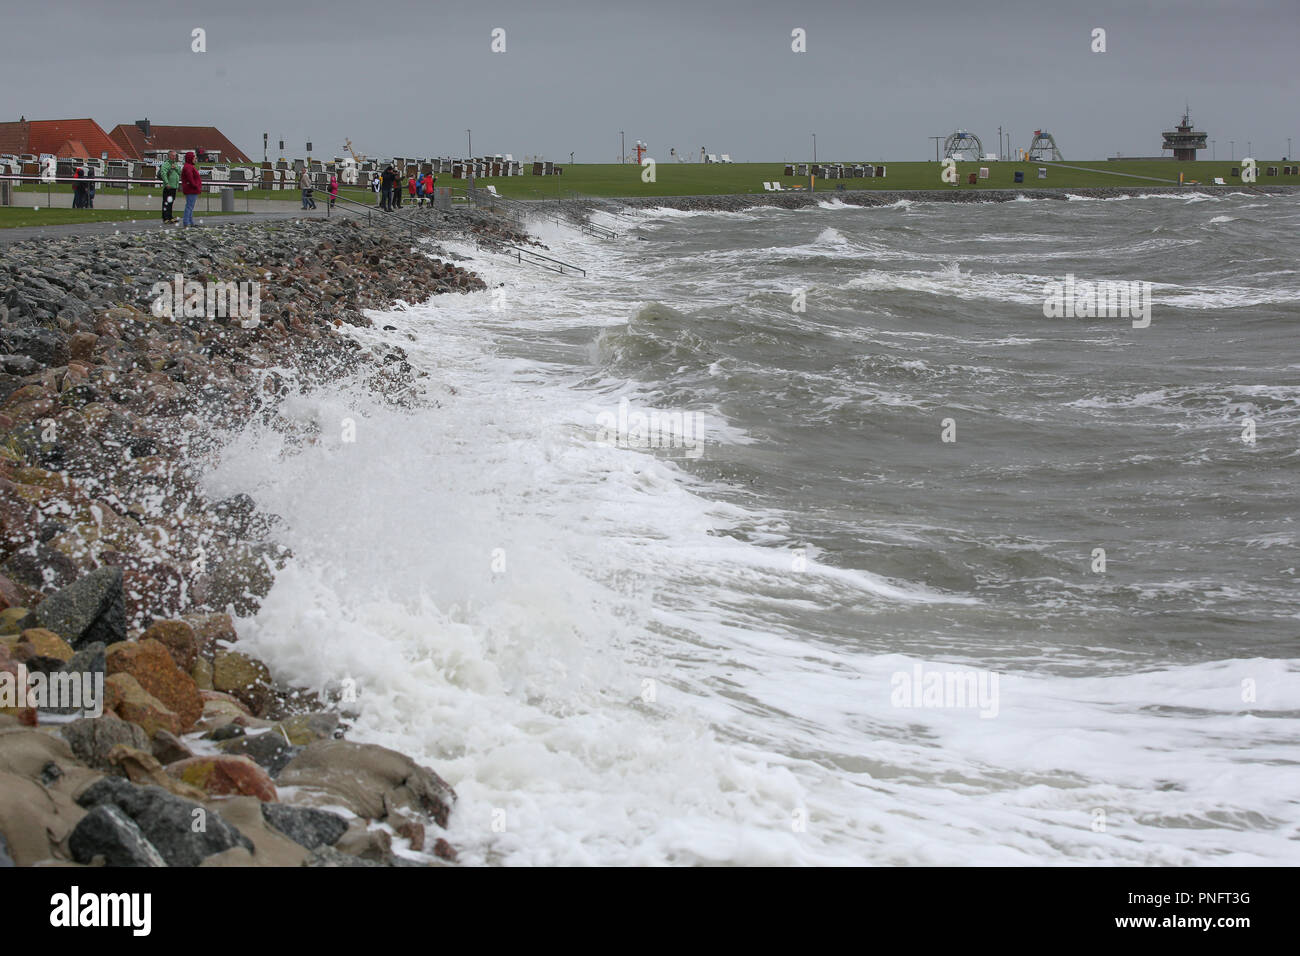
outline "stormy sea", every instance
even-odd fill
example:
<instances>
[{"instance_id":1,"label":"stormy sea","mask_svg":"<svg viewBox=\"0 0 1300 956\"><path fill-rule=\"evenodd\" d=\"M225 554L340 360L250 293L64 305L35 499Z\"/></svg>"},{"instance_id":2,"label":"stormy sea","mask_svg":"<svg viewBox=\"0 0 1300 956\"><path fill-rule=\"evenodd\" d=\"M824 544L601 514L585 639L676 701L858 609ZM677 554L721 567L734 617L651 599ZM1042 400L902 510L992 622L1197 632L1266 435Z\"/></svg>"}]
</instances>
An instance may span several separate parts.
<instances>
[{"instance_id":1,"label":"stormy sea","mask_svg":"<svg viewBox=\"0 0 1300 956\"><path fill-rule=\"evenodd\" d=\"M587 276L556 277L449 243L490 288L379 313L358 340L400 345L424 382L427 401L404 409L377 401L360 382L341 381L293 398L284 412L320 426L320 442L294 445L257 421L234 433L207 481L214 495L246 492L285 520L281 536L295 556L241 636L261 659L319 685L355 688L353 737L390 746L437 767L461 796L448 833L464 862L487 864L1300 864L1300 527L1300 270L1293 255L1300 214L1296 196L1136 192L1124 198L753 209L730 213L656 209L595 215L618 238L601 239L544 219L530 226L554 257L583 265ZM1044 297L1064 281L1129 283L1146 292L1148 317L1058 313Z\"/></svg>"}]
</instances>

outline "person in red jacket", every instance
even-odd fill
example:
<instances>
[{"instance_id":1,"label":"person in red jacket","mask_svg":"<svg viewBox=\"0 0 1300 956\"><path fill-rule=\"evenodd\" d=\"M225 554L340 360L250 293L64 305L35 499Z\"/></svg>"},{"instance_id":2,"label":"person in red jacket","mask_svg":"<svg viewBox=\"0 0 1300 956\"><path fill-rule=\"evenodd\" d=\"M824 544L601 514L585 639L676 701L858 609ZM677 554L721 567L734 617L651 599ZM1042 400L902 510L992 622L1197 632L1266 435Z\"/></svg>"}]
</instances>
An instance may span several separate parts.
<instances>
[{"instance_id":1,"label":"person in red jacket","mask_svg":"<svg viewBox=\"0 0 1300 956\"><path fill-rule=\"evenodd\" d=\"M185 208L182 221L182 226L193 226L193 211L199 194L202 188L202 181L195 160L195 153L191 151L186 153L185 160L181 176L181 188L185 198Z\"/></svg>"},{"instance_id":2,"label":"person in red jacket","mask_svg":"<svg viewBox=\"0 0 1300 956\"><path fill-rule=\"evenodd\" d=\"M431 206L433 199L433 183L436 181L431 172L424 174L421 185L421 192L423 199L428 201Z\"/></svg>"}]
</instances>

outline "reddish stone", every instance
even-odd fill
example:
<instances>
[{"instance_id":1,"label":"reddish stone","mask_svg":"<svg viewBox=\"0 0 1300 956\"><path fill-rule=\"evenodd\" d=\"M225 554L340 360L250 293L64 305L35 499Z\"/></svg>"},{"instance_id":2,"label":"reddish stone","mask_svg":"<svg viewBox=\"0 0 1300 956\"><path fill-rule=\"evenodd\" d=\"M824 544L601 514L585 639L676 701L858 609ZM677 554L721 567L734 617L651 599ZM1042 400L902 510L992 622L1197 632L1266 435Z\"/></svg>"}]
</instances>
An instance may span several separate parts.
<instances>
[{"instance_id":1,"label":"reddish stone","mask_svg":"<svg viewBox=\"0 0 1300 956\"><path fill-rule=\"evenodd\" d=\"M434 843L433 853L440 858L452 862L457 862L457 851L444 839L440 838Z\"/></svg>"},{"instance_id":2,"label":"reddish stone","mask_svg":"<svg viewBox=\"0 0 1300 956\"><path fill-rule=\"evenodd\" d=\"M230 795L240 796L245 795L254 796L264 802L278 802L278 793L267 772L247 757L238 755L219 755L215 756L198 756L177 761L166 766L166 772L175 778L215 796Z\"/></svg>"},{"instance_id":3,"label":"reddish stone","mask_svg":"<svg viewBox=\"0 0 1300 956\"><path fill-rule=\"evenodd\" d=\"M141 636L141 640L156 640L167 648L178 668L187 673L191 673L198 656L198 645L193 628L183 620L164 620L153 623Z\"/></svg>"},{"instance_id":4,"label":"reddish stone","mask_svg":"<svg viewBox=\"0 0 1300 956\"><path fill-rule=\"evenodd\" d=\"M121 642L111 645L107 651L107 674L127 673L134 677L141 687L176 715L180 721L180 732L188 731L202 715L202 699L193 678L179 669L166 647L157 640L150 639L137 642Z\"/></svg>"}]
</instances>

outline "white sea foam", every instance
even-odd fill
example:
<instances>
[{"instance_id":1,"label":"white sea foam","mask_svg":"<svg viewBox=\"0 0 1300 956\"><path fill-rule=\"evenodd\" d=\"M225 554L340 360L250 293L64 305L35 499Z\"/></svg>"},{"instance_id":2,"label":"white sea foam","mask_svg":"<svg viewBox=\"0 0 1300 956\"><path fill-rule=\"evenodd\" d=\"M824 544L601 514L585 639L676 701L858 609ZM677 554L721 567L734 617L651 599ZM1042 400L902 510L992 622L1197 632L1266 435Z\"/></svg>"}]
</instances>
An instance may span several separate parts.
<instances>
[{"instance_id":1,"label":"white sea foam","mask_svg":"<svg viewBox=\"0 0 1300 956\"><path fill-rule=\"evenodd\" d=\"M422 370L436 407L395 409L342 382L288 401L285 416L318 424L319 441L299 446L255 423L233 438L207 480L214 495L245 491L286 520L282 538L296 553L255 618L240 623L245 642L278 672L317 687L355 679L360 716L351 736L408 751L450 780L461 795L448 834L469 863L898 863L943 865L1090 862L1152 865L1300 863L1292 796L1300 786L1294 715L1300 708L1300 671L1293 662L1250 659L1061 677L1025 664L1000 673L998 717L985 720L969 709L895 707L890 686L897 673L981 667L938 643L929 657L876 651L786 622L833 607L975 609L974 597L834 565L784 538L782 517L731 505L669 458L596 442L593 412L638 389L526 345L627 323L648 299L686 311L698 307L687 288L671 299L661 264L559 226L545 230L552 254L589 266L592 278L558 280L452 244L493 287L505 282L504 308L485 291L376 315L376 328L353 332L362 343L399 343ZM870 272L848 286L1041 303L1041 276L972 274L955 266L935 272ZM356 443L340 440L343 418L355 421ZM720 442L745 438L716 419ZM1163 403L1164 389L1131 400ZM1014 335L980 345L1033 342ZM1242 702L1247 680L1257 699Z\"/></svg>"}]
</instances>

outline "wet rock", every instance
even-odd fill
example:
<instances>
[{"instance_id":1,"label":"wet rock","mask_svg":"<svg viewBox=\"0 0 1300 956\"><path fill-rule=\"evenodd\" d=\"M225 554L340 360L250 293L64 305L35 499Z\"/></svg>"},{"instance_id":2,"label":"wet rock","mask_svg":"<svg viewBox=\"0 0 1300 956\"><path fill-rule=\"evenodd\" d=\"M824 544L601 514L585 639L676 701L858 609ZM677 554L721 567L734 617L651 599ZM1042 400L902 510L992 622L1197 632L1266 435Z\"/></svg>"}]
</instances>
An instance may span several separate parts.
<instances>
[{"instance_id":1,"label":"wet rock","mask_svg":"<svg viewBox=\"0 0 1300 956\"><path fill-rule=\"evenodd\" d=\"M242 733L237 736L223 740L219 747L226 754L246 756L265 769L273 778L277 777L286 765L301 751L303 747L291 745L275 728L262 733L252 734Z\"/></svg>"},{"instance_id":2,"label":"wet rock","mask_svg":"<svg viewBox=\"0 0 1300 956\"><path fill-rule=\"evenodd\" d=\"M456 795L451 787L436 774L420 766L408 757L384 747L341 740L327 740L313 743L287 765L278 778L280 786L294 786L313 791L326 801L347 807L359 816L371 819L385 819L391 811L403 809L431 818L444 829Z\"/></svg>"},{"instance_id":3,"label":"wet rock","mask_svg":"<svg viewBox=\"0 0 1300 956\"><path fill-rule=\"evenodd\" d=\"M153 847L139 827L125 812L113 805L99 805L90 810L75 827L68 839L69 851L74 861L87 865L97 857L101 857L107 866L141 867L163 867L168 865L157 849Z\"/></svg>"},{"instance_id":4,"label":"wet rock","mask_svg":"<svg viewBox=\"0 0 1300 956\"><path fill-rule=\"evenodd\" d=\"M179 669L165 646L155 639L143 639L137 642L121 642L109 646L107 650L107 671L110 676L124 673L132 676L144 690L157 699L180 720L180 733L191 729L203 713L203 703L197 686L191 677Z\"/></svg>"},{"instance_id":5,"label":"wet rock","mask_svg":"<svg viewBox=\"0 0 1300 956\"><path fill-rule=\"evenodd\" d=\"M298 746L306 746L318 740L332 739L337 735L339 724L339 716L336 712L324 711L312 713L295 715L278 722L272 729L292 744Z\"/></svg>"},{"instance_id":6,"label":"wet rock","mask_svg":"<svg viewBox=\"0 0 1300 956\"><path fill-rule=\"evenodd\" d=\"M109 763L109 754L118 744L147 750L149 743L148 735L138 726L108 714L98 718L82 718L61 726L61 733L76 757L89 766L107 772L118 772L118 768Z\"/></svg>"},{"instance_id":7,"label":"wet rock","mask_svg":"<svg viewBox=\"0 0 1300 956\"><path fill-rule=\"evenodd\" d=\"M232 695L244 704L255 717L265 714L271 702L273 689L270 672L263 663L242 653L233 651L219 651L213 656L213 689Z\"/></svg>"},{"instance_id":8,"label":"wet rock","mask_svg":"<svg viewBox=\"0 0 1300 956\"><path fill-rule=\"evenodd\" d=\"M198 643L193 628L183 620L168 620L154 622L142 635L141 640L154 639L166 647L177 667L190 674L198 658Z\"/></svg>"},{"instance_id":9,"label":"wet rock","mask_svg":"<svg viewBox=\"0 0 1300 956\"><path fill-rule=\"evenodd\" d=\"M334 813L314 808L293 806L275 803L263 803L261 809L264 818L269 825L308 849L332 845L348 831L348 823L344 818Z\"/></svg>"},{"instance_id":10,"label":"wet rock","mask_svg":"<svg viewBox=\"0 0 1300 956\"><path fill-rule=\"evenodd\" d=\"M231 644L239 641L231 616L223 612L199 614L184 614L181 619L190 625L194 632L198 646L199 656L211 660L215 652L224 644Z\"/></svg>"},{"instance_id":11,"label":"wet rock","mask_svg":"<svg viewBox=\"0 0 1300 956\"><path fill-rule=\"evenodd\" d=\"M154 757L163 765L190 758L194 755L190 748L177 736L163 729L159 729L154 733L151 743L151 751Z\"/></svg>"},{"instance_id":12,"label":"wet rock","mask_svg":"<svg viewBox=\"0 0 1300 956\"><path fill-rule=\"evenodd\" d=\"M385 864L344 853L330 846L321 846L313 850L312 855L303 865L309 867L381 867Z\"/></svg>"},{"instance_id":13,"label":"wet rock","mask_svg":"<svg viewBox=\"0 0 1300 956\"><path fill-rule=\"evenodd\" d=\"M6 352L16 355L26 356L43 367L56 367L66 365L70 357L65 337L59 333L49 329L39 328L25 328L11 331L0 337L0 343Z\"/></svg>"},{"instance_id":14,"label":"wet rock","mask_svg":"<svg viewBox=\"0 0 1300 956\"><path fill-rule=\"evenodd\" d=\"M278 800L276 788L267 772L250 759L244 756L223 754L219 756L197 756L167 765L166 772L175 778L215 796L228 795L242 795L253 796L264 802L274 802Z\"/></svg>"},{"instance_id":15,"label":"wet rock","mask_svg":"<svg viewBox=\"0 0 1300 956\"><path fill-rule=\"evenodd\" d=\"M105 682L106 708L125 720L140 726L149 737L159 729L164 729L174 734L180 733L181 719L145 690L131 674L123 673L110 675Z\"/></svg>"},{"instance_id":16,"label":"wet rock","mask_svg":"<svg viewBox=\"0 0 1300 956\"><path fill-rule=\"evenodd\" d=\"M69 643L75 650L86 644L100 642L111 644L124 640L126 636L125 603L122 588L122 571L116 568L102 568L87 575L50 595L25 619L23 627L39 627L53 631Z\"/></svg>"},{"instance_id":17,"label":"wet rock","mask_svg":"<svg viewBox=\"0 0 1300 956\"><path fill-rule=\"evenodd\" d=\"M77 803L88 810L96 806L111 805L118 807L139 826L145 837L158 851L169 866L197 866L208 856L240 845L252 852L253 844L215 811L207 809L199 804L176 796L157 786L141 787L118 778L106 777L83 790L77 797ZM206 825L196 832L192 824L201 817Z\"/></svg>"}]
</instances>

